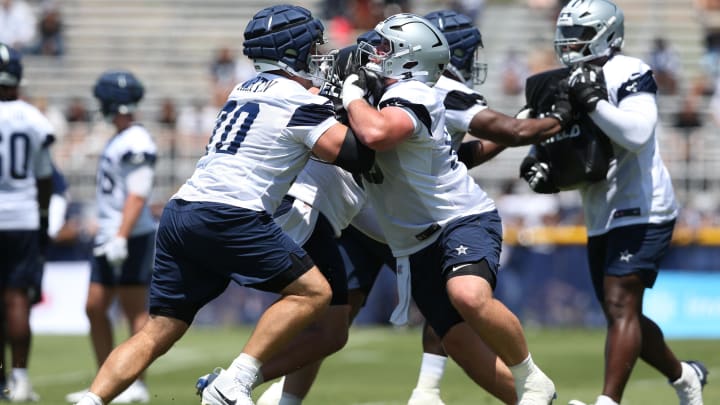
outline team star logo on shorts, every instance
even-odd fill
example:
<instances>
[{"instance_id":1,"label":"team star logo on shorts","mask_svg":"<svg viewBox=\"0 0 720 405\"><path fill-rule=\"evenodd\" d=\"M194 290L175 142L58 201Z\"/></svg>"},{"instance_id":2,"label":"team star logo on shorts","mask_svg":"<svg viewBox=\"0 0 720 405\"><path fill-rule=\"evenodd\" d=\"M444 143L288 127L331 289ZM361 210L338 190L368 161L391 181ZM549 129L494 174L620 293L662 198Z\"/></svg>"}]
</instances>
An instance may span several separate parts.
<instances>
[{"instance_id":1,"label":"team star logo on shorts","mask_svg":"<svg viewBox=\"0 0 720 405\"><path fill-rule=\"evenodd\" d=\"M631 258L634 255L627 250L623 250L625 251L620 252L620 261L629 263Z\"/></svg>"},{"instance_id":2,"label":"team star logo on shorts","mask_svg":"<svg viewBox=\"0 0 720 405\"><path fill-rule=\"evenodd\" d=\"M457 254L460 255L465 255L467 254L467 250L468 248L462 245L461 245L456 248L453 249L455 249Z\"/></svg>"}]
</instances>

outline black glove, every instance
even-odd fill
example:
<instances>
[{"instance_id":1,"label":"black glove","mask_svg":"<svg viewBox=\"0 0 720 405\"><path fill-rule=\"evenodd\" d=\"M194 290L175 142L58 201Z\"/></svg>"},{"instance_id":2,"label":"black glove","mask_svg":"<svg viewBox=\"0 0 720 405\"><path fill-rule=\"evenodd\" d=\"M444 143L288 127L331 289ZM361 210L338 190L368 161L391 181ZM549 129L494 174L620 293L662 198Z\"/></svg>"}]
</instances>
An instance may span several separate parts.
<instances>
[{"instance_id":1,"label":"black glove","mask_svg":"<svg viewBox=\"0 0 720 405\"><path fill-rule=\"evenodd\" d=\"M379 102L384 90L385 79L379 73L362 66L358 71L358 75L365 84L366 93L365 97L369 102L370 104L375 105Z\"/></svg>"},{"instance_id":2,"label":"black glove","mask_svg":"<svg viewBox=\"0 0 720 405\"><path fill-rule=\"evenodd\" d=\"M568 80L569 91L572 101L580 106L582 110L589 113L595 111L597 103L601 100L607 100L607 92L604 77L601 70L597 70L587 65L581 65L572 72Z\"/></svg>"},{"instance_id":3,"label":"black glove","mask_svg":"<svg viewBox=\"0 0 720 405\"><path fill-rule=\"evenodd\" d=\"M550 169L547 163L539 161L533 156L526 156L520 167L520 177L527 181L532 190L538 193L547 194L557 193L559 190L552 182L550 178Z\"/></svg>"},{"instance_id":4,"label":"black glove","mask_svg":"<svg viewBox=\"0 0 720 405\"><path fill-rule=\"evenodd\" d=\"M573 117L572 105L569 98L569 88L566 80L561 80L558 85L558 88L555 95L555 101L550 112L548 114L549 116L557 118L562 128L567 128Z\"/></svg>"},{"instance_id":5,"label":"black glove","mask_svg":"<svg viewBox=\"0 0 720 405\"><path fill-rule=\"evenodd\" d=\"M350 74L357 73L360 67L359 63L357 45L352 45L339 49L335 55L334 62L334 72L338 79L340 86Z\"/></svg>"},{"instance_id":6,"label":"black glove","mask_svg":"<svg viewBox=\"0 0 720 405\"><path fill-rule=\"evenodd\" d=\"M446 96L444 100L444 105L447 110L455 110L464 111L478 104L487 104L483 96L477 93L468 93L457 90L451 90Z\"/></svg>"}]
</instances>

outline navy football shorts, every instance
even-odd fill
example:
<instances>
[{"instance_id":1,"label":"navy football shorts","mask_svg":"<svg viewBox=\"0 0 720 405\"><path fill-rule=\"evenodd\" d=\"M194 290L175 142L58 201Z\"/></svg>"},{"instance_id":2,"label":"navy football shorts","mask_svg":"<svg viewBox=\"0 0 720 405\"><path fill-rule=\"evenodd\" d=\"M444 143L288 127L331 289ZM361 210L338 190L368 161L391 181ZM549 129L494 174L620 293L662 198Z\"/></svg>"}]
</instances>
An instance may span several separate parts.
<instances>
[{"instance_id":1,"label":"navy football shorts","mask_svg":"<svg viewBox=\"0 0 720 405\"><path fill-rule=\"evenodd\" d=\"M218 203L204 202L189 202L172 198L162 212L156 240L156 259L150 287L150 313L177 318L190 324L199 309L221 294L232 280L240 285L266 291L278 293L314 266L310 256L282 231L269 214Z\"/></svg>"}]
</instances>

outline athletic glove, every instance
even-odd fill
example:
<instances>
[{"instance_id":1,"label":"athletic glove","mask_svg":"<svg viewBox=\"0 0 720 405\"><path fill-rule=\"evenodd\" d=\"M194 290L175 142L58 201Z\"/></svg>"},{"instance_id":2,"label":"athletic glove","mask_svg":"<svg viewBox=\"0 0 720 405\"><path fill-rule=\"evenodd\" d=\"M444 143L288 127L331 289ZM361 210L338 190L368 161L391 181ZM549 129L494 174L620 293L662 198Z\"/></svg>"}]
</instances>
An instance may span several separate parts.
<instances>
[{"instance_id":1,"label":"athletic glove","mask_svg":"<svg viewBox=\"0 0 720 405\"><path fill-rule=\"evenodd\" d=\"M593 68L586 65L581 65L572 72L568 80L570 98L582 108L582 110L588 113L595 111L597 103L601 100L607 100L607 91L602 71L597 71Z\"/></svg>"},{"instance_id":2,"label":"athletic glove","mask_svg":"<svg viewBox=\"0 0 720 405\"><path fill-rule=\"evenodd\" d=\"M572 120L573 116L572 107L569 97L569 90L567 81L561 80L555 95L555 102L552 107L551 111L548 115L557 119L559 122L562 128L566 128Z\"/></svg>"},{"instance_id":3,"label":"athletic glove","mask_svg":"<svg viewBox=\"0 0 720 405\"><path fill-rule=\"evenodd\" d=\"M344 108L347 109L350 102L362 98L368 99L371 103L377 103L382 95L384 80L378 73L364 68L360 68L357 73L350 74L343 83L342 94L342 103Z\"/></svg>"},{"instance_id":4,"label":"athletic glove","mask_svg":"<svg viewBox=\"0 0 720 405\"><path fill-rule=\"evenodd\" d=\"M95 256L105 256L108 262L117 269L121 267L128 255L127 244L127 239L119 236L115 236L106 243L94 249Z\"/></svg>"},{"instance_id":5,"label":"athletic glove","mask_svg":"<svg viewBox=\"0 0 720 405\"><path fill-rule=\"evenodd\" d=\"M334 66L335 74L341 83L350 75L357 72L360 67L357 63L359 59L357 56L357 45L352 45L340 49L335 55Z\"/></svg>"},{"instance_id":6,"label":"athletic glove","mask_svg":"<svg viewBox=\"0 0 720 405\"><path fill-rule=\"evenodd\" d=\"M520 176L528 183L532 190L538 193L547 194L557 193L560 190L552 184L549 173L550 169L547 163L538 161L534 156L527 156L520 165Z\"/></svg>"}]
</instances>

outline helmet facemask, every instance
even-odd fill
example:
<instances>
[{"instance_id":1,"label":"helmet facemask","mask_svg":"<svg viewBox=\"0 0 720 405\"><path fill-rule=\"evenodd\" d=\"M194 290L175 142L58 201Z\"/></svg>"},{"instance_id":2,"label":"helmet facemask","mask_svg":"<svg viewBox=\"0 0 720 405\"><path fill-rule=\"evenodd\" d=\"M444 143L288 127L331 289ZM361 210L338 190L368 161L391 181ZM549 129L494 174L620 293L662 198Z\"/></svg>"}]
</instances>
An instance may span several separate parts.
<instances>
[{"instance_id":1,"label":"helmet facemask","mask_svg":"<svg viewBox=\"0 0 720 405\"><path fill-rule=\"evenodd\" d=\"M358 56L361 62L366 58L368 63L360 64L371 70L376 72L382 77L400 80L416 80L431 86L436 82L449 62L449 47L443 34L428 21L412 14L397 14L376 25L375 31L380 35L380 40L374 44L362 41L358 45Z\"/></svg>"},{"instance_id":2,"label":"helmet facemask","mask_svg":"<svg viewBox=\"0 0 720 405\"><path fill-rule=\"evenodd\" d=\"M320 87L327 82L332 82L335 62L335 56L332 52L328 53L321 53L321 46L326 42L322 40L316 43L314 47L314 51L309 55L307 76L305 78L310 79L315 87Z\"/></svg>"},{"instance_id":3,"label":"helmet facemask","mask_svg":"<svg viewBox=\"0 0 720 405\"><path fill-rule=\"evenodd\" d=\"M451 63L447 65L446 70L470 88L482 85L485 81L487 76L488 65L485 61L486 59L482 45L478 45L473 52L472 57L468 58L466 62L463 66L459 67ZM454 57L460 59L464 59L464 50L460 48L451 49L451 62Z\"/></svg>"}]
</instances>

